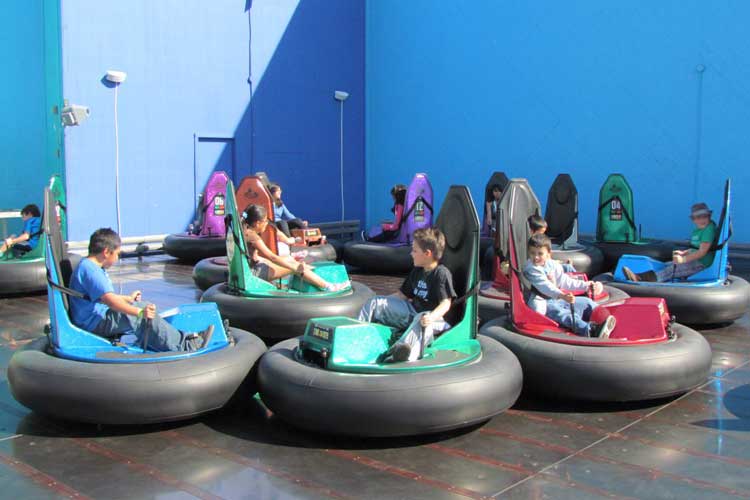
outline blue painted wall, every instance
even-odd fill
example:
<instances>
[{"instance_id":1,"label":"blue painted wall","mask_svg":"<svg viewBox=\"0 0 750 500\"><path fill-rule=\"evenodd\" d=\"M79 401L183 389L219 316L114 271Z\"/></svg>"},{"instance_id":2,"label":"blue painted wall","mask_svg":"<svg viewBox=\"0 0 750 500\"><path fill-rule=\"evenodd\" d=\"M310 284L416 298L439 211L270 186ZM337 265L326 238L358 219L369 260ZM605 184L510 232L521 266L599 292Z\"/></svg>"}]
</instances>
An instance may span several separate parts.
<instances>
[{"instance_id":1,"label":"blue painted wall","mask_svg":"<svg viewBox=\"0 0 750 500\"><path fill-rule=\"evenodd\" d=\"M367 103L367 220L371 224L388 215L390 185L408 181L415 171L427 171L436 189L436 200L441 200L451 183L469 184L477 201L492 170L499 169L511 176L528 178L544 205L549 187L557 173L570 172L579 189L581 227L584 232L594 232L599 188L609 172L623 172L635 191L636 222L642 224L645 236L686 238L692 226L687 218L690 203L703 200L718 208L725 176L734 178L735 241L750 242L750 227L742 216L750 212L750 150L746 139L750 132L750 45L744 21L750 17L750 3L738 1L603 2L591 0L573 2L476 0L472 2L373 0L367 2L366 59Z\"/></svg>"},{"instance_id":2,"label":"blue painted wall","mask_svg":"<svg viewBox=\"0 0 750 500\"><path fill-rule=\"evenodd\" d=\"M345 180L349 202L346 217L363 217L364 207L362 200L364 157L363 107L364 103L364 4L345 0L228 0L211 2L166 0L154 1L98 2L91 0L62 0L64 97L91 108L91 116L82 126L66 129L66 165L70 220L70 240L85 240L96 227L116 224L115 195L115 149L114 88L103 79L107 69L125 70L129 77L117 90L122 233L126 236L181 232L193 217L194 198L213 169L227 169L236 181L249 173L264 170L284 184L288 207L311 220L338 219L337 205L326 200L339 200L338 167L339 109L332 92L342 86L353 94L346 104L346 164L351 173Z\"/></svg>"},{"instance_id":3,"label":"blue painted wall","mask_svg":"<svg viewBox=\"0 0 750 500\"><path fill-rule=\"evenodd\" d=\"M0 60L4 64L0 81L0 108L5 118L0 135L0 208L20 208L29 203L35 203L42 207L43 189L47 184L51 175L62 172L62 133L58 110L62 104L61 91L59 10L57 0L32 0L25 2L10 2L3 5L4 26L0 33ZM13 229L20 229L20 223L9 225Z\"/></svg>"}]
</instances>

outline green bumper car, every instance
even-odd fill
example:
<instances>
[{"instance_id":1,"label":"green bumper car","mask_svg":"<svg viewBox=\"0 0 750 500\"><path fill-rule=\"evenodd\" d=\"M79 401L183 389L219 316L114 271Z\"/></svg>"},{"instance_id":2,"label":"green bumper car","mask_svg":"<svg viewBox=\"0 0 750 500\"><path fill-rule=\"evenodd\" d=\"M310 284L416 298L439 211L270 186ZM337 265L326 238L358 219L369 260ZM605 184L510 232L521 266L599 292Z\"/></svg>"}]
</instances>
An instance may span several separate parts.
<instances>
[{"instance_id":1,"label":"green bumper car","mask_svg":"<svg viewBox=\"0 0 750 500\"><path fill-rule=\"evenodd\" d=\"M396 336L392 328L380 324L360 322L349 317L317 317L310 320L302 337L278 343L262 359L259 368L260 393L264 403L279 417L301 428L334 434L364 436L392 436L426 434L467 426L485 421L510 407L518 397L522 386L522 374L519 362L509 350L493 339L477 337L477 309L479 234L479 221L468 189L463 186L452 186L447 195L435 225L445 233L446 247L441 263L451 271L457 297L445 318L452 327L441 334L429 345L422 345L420 360L408 362L386 363L381 361Z\"/></svg>"}]
</instances>

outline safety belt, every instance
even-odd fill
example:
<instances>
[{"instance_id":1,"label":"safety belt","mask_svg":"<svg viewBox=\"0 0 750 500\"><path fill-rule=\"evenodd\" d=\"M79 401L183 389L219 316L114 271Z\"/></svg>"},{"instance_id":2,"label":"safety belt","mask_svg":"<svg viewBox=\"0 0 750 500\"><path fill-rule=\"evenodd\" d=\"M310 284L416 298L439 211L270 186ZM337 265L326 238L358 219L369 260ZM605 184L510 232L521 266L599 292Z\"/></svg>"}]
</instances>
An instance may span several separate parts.
<instances>
[{"instance_id":1,"label":"safety belt","mask_svg":"<svg viewBox=\"0 0 750 500\"><path fill-rule=\"evenodd\" d=\"M606 201L602 203L599 207L599 212L608 205L615 200L620 201L621 206L625 207L621 199L618 195L614 195ZM623 207L622 212L626 220L634 231L637 232L637 229L633 221L627 211Z\"/></svg>"}]
</instances>

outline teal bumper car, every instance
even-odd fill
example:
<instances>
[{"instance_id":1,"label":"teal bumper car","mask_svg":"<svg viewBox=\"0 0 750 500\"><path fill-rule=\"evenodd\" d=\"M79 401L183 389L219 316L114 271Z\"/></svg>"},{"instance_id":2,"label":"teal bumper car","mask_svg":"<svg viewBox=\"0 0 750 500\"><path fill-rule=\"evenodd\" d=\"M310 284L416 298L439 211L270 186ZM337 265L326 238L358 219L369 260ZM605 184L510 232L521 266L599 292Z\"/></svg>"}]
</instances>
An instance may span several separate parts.
<instances>
[{"instance_id":1,"label":"teal bumper car","mask_svg":"<svg viewBox=\"0 0 750 500\"><path fill-rule=\"evenodd\" d=\"M296 426L313 431L335 434L363 436L392 436L426 434L458 428L482 422L510 407L519 395L523 379L519 363L512 353L493 339L477 337L477 311L479 222L468 188L454 185L449 190L437 220L437 225L446 235L446 247L442 262L452 273L455 291L459 295L445 319L452 325L429 345L422 346L420 359L411 362L385 363L381 360L396 332L384 325L360 322L348 317L317 317L310 320L302 337L277 344L264 356L259 367L259 381L262 400L276 415Z\"/></svg>"},{"instance_id":2,"label":"teal bumper car","mask_svg":"<svg viewBox=\"0 0 750 500\"><path fill-rule=\"evenodd\" d=\"M223 317L228 318L233 325L252 331L264 339L274 342L303 334L308 320L319 315L344 316L355 316L364 304L374 293L365 285L353 281L350 286L338 291L322 291L304 281L297 274L272 283L252 275L246 246L241 227L233 185L230 181L227 187L227 233L226 242L229 265L228 280L210 287L203 294L201 302L216 302ZM330 283L341 283L349 280L344 266L333 262L325 261L314 263L314 272Z\"/></svg>"},{"instance_id":3,"label":"teal bumper car","mask_svg":"<svg viewBox=\"0 0 750 500\"><path fill-rule=\"evenodd\" d=\"M39 239L37 245L31 250L16 258L10 250L0 257L0 296L9 296L39 293L46 291L47 282L44 253L46 234L42 233L38 235ZM62 227L63 237L66 232L65 194L63 184L59 175L54 175L50 180L49 188L52 198L52 208ZM75 255L69 258L77 258Z\"/></svg>"}]
</instances>

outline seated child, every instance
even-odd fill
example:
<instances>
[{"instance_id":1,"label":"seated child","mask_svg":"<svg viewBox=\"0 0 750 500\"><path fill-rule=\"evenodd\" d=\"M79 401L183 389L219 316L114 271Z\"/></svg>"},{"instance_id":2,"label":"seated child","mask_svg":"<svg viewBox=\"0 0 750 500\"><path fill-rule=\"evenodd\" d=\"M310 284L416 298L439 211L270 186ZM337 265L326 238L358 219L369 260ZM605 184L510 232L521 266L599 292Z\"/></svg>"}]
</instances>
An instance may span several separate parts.
<instances>
[{"instance_id":1,"label":"seated child","mask_svg":"<svg viewBox=\"0 0 750 500\"><path fill-rule=\"evenodd\" d=\"M213 333L213 324L200 333L182 333L158 315L154 304L140 304L141 292L137 290L129 295L115 295L113 285L106 271L118 260L121 248L121 240L118 234L110 228L100 228L91 235L88 250L88 256L80 261L71 278L70 287L74 290L86 294L85 298L70 297L70 309L73 323L84 330L106 338L115 339L124 333L133 333L137 340L136 346L141 346L145 335L148 340L147 350L159 352L168 351L195 351L208 344Z\"/></svg>"},{"instance_id":2,"label":"seated child","mask_svg":"<svg viewBox=\"0 0 750 500\"><path fill-rule=\"evenodd\" d=\"M260 205L249 204L242 213L243 232L248 248L248 252L251 260L250 264L253 275L266 281L272 281L297 272L304 280L323 290L330 291L336 291L341 290L349 286L349 282L333 284L329 283L313 272L313 267L303 262L298 262L290 256L280 256L271 251L264 243L261 236L268 224L266 209Z\"/></svg>"},{"instance_id":3,"label":"seated child","mask_svg":"<svg viewBox=\"0 0 750 500\"><path fill-rule=\"evenodd\" d=\"M686 278L710 266L713 262L715 255L715 251L709 251L716 236L717 226L711 218L712 212L705 203L696 203L691 208L690 218L696 226L691 235L689 250L674 250L673 255L673 261L657 271L649 271L642 273L635 273L627 267L623 267L623 272L630 281L659 282L665 282L674 279Z\"/></svg>"},{"instance_id":4,"label":"seated child","mask_svg":"<svg viewBox=\"0 0 750 500\"><path fill-rule=\"evenodd\" d=\"M397 184L392 187L390 191L394 204L390 211L394 214L394 222L385 222L372 228L366 233L363 232L363 239L372 242L386 242L396 237L401 225L405 207L405 200L407 188L404 184Z\"/></svg>"},{"instance_id":5,"label":"seated child","mask_svg":"<svg viewBox=\"0 0 750 500\"><path fill-rule=\"evenodd\" d=\"M485 204L485 215L484 219L486 227L484 233L494 237L496 229L497 206L502 194L502 189L499 184L493 184L490 189L490 192L492 196Z\"/></svg>"},{"instance_id":6,"label":"seated child","mask_svg":"<svg viewBox=\"0 0 750 500\"><path fill-rule=\"evenodd\" d=\"M281 186L277 184L273 184L268 188L273 198L273 202L274 218L276 226L288 237L291 237L291 229L302 229L308 227L308 221L302 220L298 218L290 212L281 199L281 195L282 191Z\"/></svg>"},{"instance_id":7,"label":"seated child","mask_svg":"<svg viewBox=\"0 0 750 500\"><path fill-rule=\"evenodd\" d=\"M545 234L548 228L548 224L544 218L536 214L532 215L528 218L528 223L531 230L532 235L541 234ZM570 261L566 262L558 261L562 266L564 272L569 273L573 273L577 272L575 268Z\"/></svg>"},{"instance_id":8,"label":"seated child","mask_svg":"<svg viewBox=\"0 0 750 500\"><path fill-rule=\"evenodd\" d=\"M22 256L36 247L39 241L39 236L41 233L41 214L39 208L34 204L28 204L21 211L21 216L24 223L22 233L18 236L12 235L5 239L0 249L0 255L2 255L9 249L11 249L13 256L17 258Z\"/></svg>"},{"instance_id":9,"label":"seated child","mask_svg":"<svg viewBox=\"0 0 750 500\"><path fill-rule=\"evenodd\" d=\"M421 342L424 336L424 347L433 341L435 334L447 330L450 326L442 318L449 310L455 295L450 270L439 263L445 248L445 236L436 228L423 228L414 232L411 255L414 263L414 267L403 283L399 291L389 296L375 296L365 304L359 314L359 321L375 322L396 328L400 331L405 330L403 334L382 357L383 361L413 361L419 359Z\"/></svg>"},{"instance_id":10,"label":"seated child","mask_svg":"<svg viewBox=\"0 0 750 500\"><path fill-rule=\"evenodd\" d=\"M528 246L529 258L523 270L524 276L530 281L532 288L527 303L533 310L545 315L559 324L570 329L578 336L608 338L616 323L616 317L606 314L605 307L598 310L598 305L587 297L577 297L570 293L565 293L560 289L573 290L587 290L590 286L594 286L594 293L599 294L602 290L602 284L598 282L585 281L573 278L564 273L561 265L551 258L551 241L546 235L536 234L529 239ZM593 322L594 317L601 317L602 321L598 325ZM570 303L574 307L575 317L571 316Z\"/></svg>"}]
</instances>

